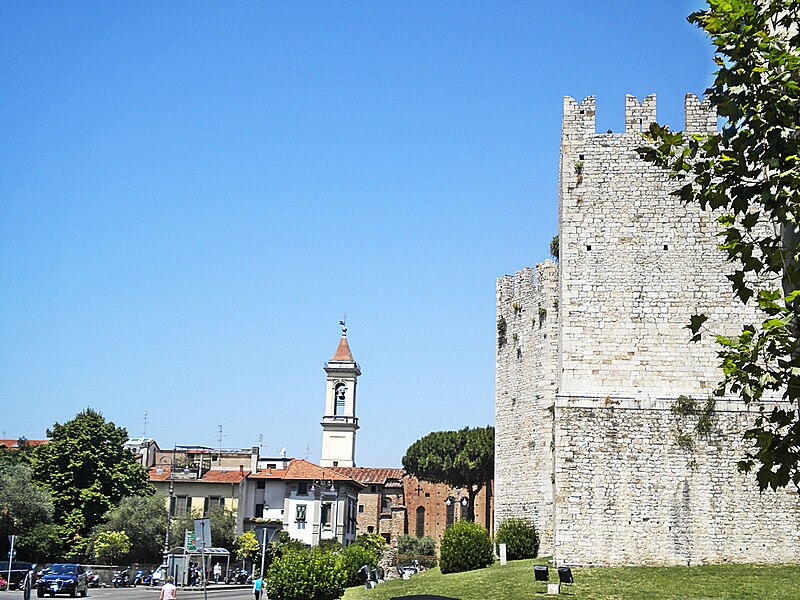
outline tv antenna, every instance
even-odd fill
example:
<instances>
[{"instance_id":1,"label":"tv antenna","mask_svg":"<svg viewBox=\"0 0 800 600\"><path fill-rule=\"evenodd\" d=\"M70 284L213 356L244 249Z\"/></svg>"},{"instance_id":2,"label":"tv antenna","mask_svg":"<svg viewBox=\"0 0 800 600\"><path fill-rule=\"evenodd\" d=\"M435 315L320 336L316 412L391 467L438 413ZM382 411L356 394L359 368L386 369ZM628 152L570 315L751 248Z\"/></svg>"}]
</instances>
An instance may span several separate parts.
<instances>
[{"instance_id":1,"label":"tv antenna","mask_svg":"<svg viewBox=\"0 0 800 600\"><path fill-rule=\"evenodd\" d=\"M146 433L148 421L147 416L148 418L148 412L144 410L143 424L143 428L142 439L146 438Z\"/></svg>"}]
</instances>

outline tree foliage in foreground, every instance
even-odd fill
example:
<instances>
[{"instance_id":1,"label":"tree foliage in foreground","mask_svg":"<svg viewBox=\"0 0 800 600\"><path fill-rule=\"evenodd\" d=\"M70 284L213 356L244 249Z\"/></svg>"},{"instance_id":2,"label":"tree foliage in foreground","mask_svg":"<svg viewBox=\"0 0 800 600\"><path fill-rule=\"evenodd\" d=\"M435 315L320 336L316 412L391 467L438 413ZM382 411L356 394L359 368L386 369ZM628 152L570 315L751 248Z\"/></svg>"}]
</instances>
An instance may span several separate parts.
<instances>
[{"instance_id":1,"label":"tree foliage in foreground","mask_svg":"<svg viewBox=\"0 0 800 600\"><path fill-rule=\"evenodd\" d=\"M123 499L118 506L107 512L102 521L94 530L91 544L93 551L97 554L96 541L101 534L108 532L125 532L131 543L129 552L118 559L122 563L155 563L160 561L164 543L166 523L166 494L160 493L152 496L131 496Z\"/></svg>"},{"instance_id":2,"label":"tree foliage in foreground","mask_svg":"<svg viewBox=\"0 0 800 600\"><path fill-rule=\"evenodd\" d=\"M10 462L0 466L0 556L6 556L10 546L7 536L12 534L20 536L18 542L22 542L23 558L25 549L36 550L34 531L37 525L50 523L53 515L53 504L49 493L33 481L31 468L27 464ZM19 544L16 550L20 550Z\"/></svg>"},{"instance_id":3,"label":"tree foliage in foreground","mask_svg":"<svg viewBox=\"0 0 800 600\"><path fill-rule=\"evenodd\" d=\"M683 201L720 211L721 247L735 268L729 278L735 293L742 302L755 301L764 316L761 323L747 324L736 337L717 336L724 377L716 394L737 393L745 403L759 406L758 417L745 435L754 445L738 466L745 473L755 468L759 489L776 489L792 483L800 489L800 261L800 28L800 0L708 0L708 9L691 14L689 20L710 34L719 68L707 96L725 122L722 131L708 135L690 135L653 124L648 134L652 147L639 149L645 159L668 169L681 185L675 192ZM703 333L706 315L694 315L689 326L696 342ZM766 408L760 401L777 392L789 404Z\"/></svg>"},{"instance_id":4,"label":"tree foliage in foreground","mask_svg":"<svg viewBox=\"0 0 800 600\"><path fill-rule=\"evenodd\" d=\"M50 490L55 510L55 520L64 544L67 557L75 559L85 557L90 533L109 509L118 505L122 499L128 496L152 494L153 489L148 482L145 471L131 452L123 447L128 438L126 430L106 421L101 414L91 409L86 409L64 424L55 423L52 430L48 430L49 442L35 448L31 458L35 480Z\"/></svg>"},{"instance_id":5,"label":"tree foliage in foreground","mask_svg":"<svg viewBox=\"0 0 800 600\"><path fill-rule=\"evenodd\" d=\"M494 427L466 428L456 431L433 432L414 442L407 450L402 460L404 469L419 479L435 483L442 483L455 487L464 487L468 494L468 519L474 522L474 505L476 496L491 479L494 471Z\"/></svg>"}]
</instances>

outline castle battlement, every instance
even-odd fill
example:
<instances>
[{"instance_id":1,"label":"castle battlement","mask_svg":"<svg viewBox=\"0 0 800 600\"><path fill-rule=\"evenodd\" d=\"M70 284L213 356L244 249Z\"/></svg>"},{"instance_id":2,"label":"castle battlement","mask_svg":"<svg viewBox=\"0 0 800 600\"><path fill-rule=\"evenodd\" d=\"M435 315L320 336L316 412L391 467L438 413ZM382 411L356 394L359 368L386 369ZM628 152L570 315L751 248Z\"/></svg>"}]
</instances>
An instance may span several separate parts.
<instances>
[{"instance_id":1,"label":"castle battlement","mask_svg":"<svg viewBox=\"0 0 800 600\"><path fill-rule=\"evenodd\" d=\"M582 135L611 135L607 132L598 133L596 129L596 100L594 96L588 96L579 103L572 97L565 96L563 103L563 136ZM688 133L711 133L717 130L717 114L707 98L700 100L695 94L687 93L684 102L684 131ZM651 124L657 122L656 111L656 94L650 94L640 102L636 96L628 94L625 97L625 134L646 132Z\"/></svg>"}]
</instances>

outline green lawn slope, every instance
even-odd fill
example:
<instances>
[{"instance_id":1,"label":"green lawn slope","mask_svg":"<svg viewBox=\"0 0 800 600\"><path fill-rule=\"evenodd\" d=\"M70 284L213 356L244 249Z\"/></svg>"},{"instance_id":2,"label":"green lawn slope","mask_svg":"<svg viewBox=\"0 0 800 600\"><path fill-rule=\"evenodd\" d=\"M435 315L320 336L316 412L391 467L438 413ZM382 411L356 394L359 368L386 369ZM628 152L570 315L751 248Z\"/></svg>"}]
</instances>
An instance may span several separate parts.
<instances>
[{"instance_id":1,"label":"green lawn slope","mask_svg":"<svg viewBox=\"0 0 800 600\"><path fill-rule=\"evenodd\" d=\"M759 566L755 565L719 565L694 567L622 567L572 568L576 584L562 587L561 597L576 600L691 600L724 599L771 600L800 600L800 565ZM548 598L544 584L533 580L533 565L541 560L512 561L502 567L496 564L489 568L463 573L442 575L437 568L415 575L409 580L396 580L384 583L371 590L351 588L346 591L343 600L382 600L416 594L432 594L467 600L529 600L533 598ZM557 577L555 570L551 568L551 577Z\"/></svg>"}]
</instances>

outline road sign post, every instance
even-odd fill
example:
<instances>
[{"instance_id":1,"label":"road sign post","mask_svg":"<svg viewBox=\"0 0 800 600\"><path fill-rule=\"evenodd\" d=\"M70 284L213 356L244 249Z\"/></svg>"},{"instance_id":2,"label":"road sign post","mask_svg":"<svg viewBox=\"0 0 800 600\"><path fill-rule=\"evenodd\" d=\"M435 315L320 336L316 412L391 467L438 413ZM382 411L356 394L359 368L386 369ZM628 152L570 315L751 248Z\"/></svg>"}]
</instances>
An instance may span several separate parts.
<instances>
[{"instance_id":1,"label":"road sign post","mask_svg":"<svg viewBox=\"0 0 800 600\"><path fill-rule=\"evenodd\" d=\"M9 560L8 565L8 574L6 587L6 591L10 591L11 585L11 578L12 562L14 558L15 554L14 546L16 541L17 535L9 535L8 538L10 542L10 550L8 556Z\"/></svg>"},{"instance_id":2,"label":"road sign post","mask_svg":"<svg viewBox=\"0 0 800 600\"><path fill-rule=\"evenodd\" d=\"M204 600L207 600L207 567L205 553L205 549L211 546L211 525L209 517L201 519L194 519L195 537L195 545L200 551L203 568L203 582Z\"/></svg>"},{"instance_id":3,"label":"road sign post","mask_svg":"<svg viewBox=\"0 0 800 600\"><path fill-rule=\"evenodd\" d=\"M267 526L265 527L259 528L260 535L262 539L262 550L261 565L259 574L262 579L264 576L264 569L266 549L266 545L271 542L274 535L279 529L276 527Z\"/></svg>"}]
</instances>

